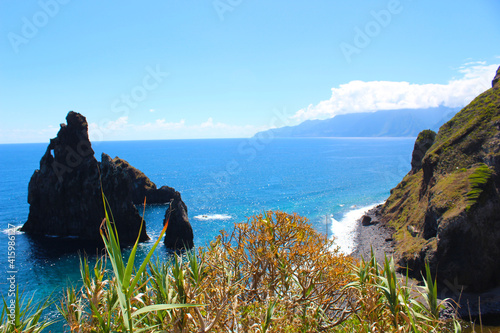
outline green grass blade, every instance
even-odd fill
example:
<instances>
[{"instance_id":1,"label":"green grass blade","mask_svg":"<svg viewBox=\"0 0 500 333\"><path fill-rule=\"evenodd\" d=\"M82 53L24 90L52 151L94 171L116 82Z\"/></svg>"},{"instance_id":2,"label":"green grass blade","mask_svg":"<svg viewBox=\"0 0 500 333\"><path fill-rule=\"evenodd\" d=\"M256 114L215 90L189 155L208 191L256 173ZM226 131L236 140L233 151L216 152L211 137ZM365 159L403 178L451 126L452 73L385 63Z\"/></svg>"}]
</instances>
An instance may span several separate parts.
<instances>
[{"instance_id":1,"label":"green grass blade","mask_svg":"<svg viewBox=\"0 0 500 333\"><path fill-rule=\"evenodd\" d=\"M132 290L136 287L133 283L131 286L130 282L134 266L135 259L136 253L138 247L139 239L142 229L142 222L139 231L139 235L133 247L129 256L127 264L125 269L124 276L123 285L126 290L128 290L129 286L129 284Z\"/></svg>"},{"instance_id":2,"label":"green grass blade","mask_svg":"<svg viewBox=\"0 0 500 333\"><path fill-rule=\"evenodd\" d=\"M275 307L277 303L277 301L276 301L269 303L268 309L267 310L265 319L263 324L262 322L261 328L263 333L266 333L272 321Z\"/></svg>"},{"instance_id":3,"label":"green grass blade","mask_svg":"<svg viewBox=\"0 0 500 333\"><path fill-rule=\"evenodd\" d=\"M142 274L146 268L154 252L160 241L165 233L169 223L169 220L167 220L158 238L148 253L145 259L142 263L138 271L137 271L133 281L132 280L131 286L136 286ZM129 297L130 297L133 291L134 290L129 290L128 298ZM129 288L132 289L134 288Z\"/></svg>"},{"instance_id":4,"label":"green grass blade","mask_svg":"<svg viewBox=\"0 0 500 333\"><path fill-rule=\"evenodd\" d=\"M137 310L132 314L132 318L142 314L154 311L162 311L181 308L184 308L199 307L204 305L196 304L156 304L154 305L150 305Z\"/></svg>"},{"instance_id":5,"label":"green grass blade","mask_svg":"<svg viewBox=\"0 0 500 333\"><path fill-rule=\"evenodd\" d=\"M143 210L143 214L139 231L138 236L132 249L125 269L124 276L124 280L123 282L124 288L128 290L133 270L134 266L135 259L136 253L138 246L139 241L143 226L144 220L146 202L146 198L144 198ZM135 284L131 285L131 289L135 289ZM141 274L136 274L139 275Z\"/></svg>"},{"instance_id":6,"label":"green grass blade","mask_svg":"<svg viewBox=\"0 0 500 333\"><path fill-rule=\"evenodd\" d=\"M18 286L16 286L16 290L15 305L15 325L16 327L20 327L20 306L19 301Z\"/></svg>"},{"instance_id":7,"label":"green grass blade","mask_svg":"<svg viewBox=\"0 0 500 333\"><path fill-rule=\"evenodd\" d=\"M105 220L104 231L101 229L100 233L110 258L113 267L118 278L123 281L124 265L121 250L118 239L117 235L117 231L113 220L113 227L111 224L106 206L107 199L102 191L103 202L105 206Z\"/></svg>"},{"instance_id":8,"label":"green grass blade","mask_svg":"<svg viewBox=\"0 0 500 333\"><path fill-rule=\"evenodd\" d=\"M160 324L156 324L158 325L150 326L141 329L135 330L136 333L147 332L157 332L161 333L162 332L167 332L165 331L157 331L154 329L160 326Z\"/></svg>"},{"instance_id":9,"label":"green grass blade","mask_svg":"<svg viewBox=\"0 0 500 333\"><path fill-rule=\"evenodd\" d=\"M120 307L124 317L122 322L126 330L130 330L130 325L129 321L130 317L130 311L127 300L130 296L131 292L124 288L124 282L128 286L130 280L125 282L125 269L121 249L119 244L118 235L115 224L111 225L107 208L109 204L102 190L102 184L101 186L101 190L104 206L105 204L105 222L104 231L101 229L100 233L104 243L116 278L116 282L118 286L117 291L118 298Z\"/></svg>"}]
</instances>

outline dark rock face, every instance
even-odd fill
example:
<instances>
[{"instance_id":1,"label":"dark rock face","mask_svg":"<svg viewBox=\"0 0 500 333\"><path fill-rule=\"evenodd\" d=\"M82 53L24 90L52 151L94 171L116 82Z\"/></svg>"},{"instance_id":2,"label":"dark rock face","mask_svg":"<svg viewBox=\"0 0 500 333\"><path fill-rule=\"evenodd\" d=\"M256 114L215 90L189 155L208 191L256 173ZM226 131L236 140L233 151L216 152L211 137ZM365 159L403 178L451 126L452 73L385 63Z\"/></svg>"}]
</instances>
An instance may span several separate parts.
<instances>
[{"instance_id":1,"label":"dark rock face","mask_svg":"<svg viewBox=\"0 0 500 333\"><path fill-rule=\"evenodd\" d=\"M127 188L122 190L131 193L131 199L134 204L143 204L145 197L148 204L164 204L169 203L171 208L166 211L164 224L169 215L169 224L165 234L164 242L167 248L174 249L188 248L189 249L193 247L193 231L188 219L187 208L181 198L181 194L173 188L166 186L159 188L143 173L139 170L132 166L126 161L117 157L113 160L107 155L103 154L102 159L108 161L116 167L117 172L123 180L122 183L126 184Z\"/></svg>"},{"instance_id":2,"label":"dark rock face","mask_svg":"<svg viewBox=\"0 0 500 333\"><path fill-rule=\"evenodd\" d=\"M416 140L413 151L412 155L411 166L412 168L411 173L415 173L419 171L422 167L422 161L427 151L433 144L436 136L435 132L431 130L425 130L420 132Z\"/></svg>"},{"instance_id":3,"label":"dark rock face","mask_svg":"<svg viewBox=\"0 0 500 333\"><path fill-rule=\"evenodd\" d=\"M144 241L150 239L146 233L146 221L142 222L142 219L133 201L134 193L133 189L130 185L131 180L127 177L128 175L115 164L108 155L102 154L100 166L101 170L102 184L103 190L106 197L110 204L119 235L120 241L125 242L132 242L136 240L139 233L140 222L144 223L139 240Z\"/></svg>"},{"instance_id":4,"label":"dark rock face","mask_svg":"<svg viewBox=\"0 0 500 333\"><path fill-rule=\"evenodd\" d=\"M96 161L88 136L88 125L84 116L71 111L67 116L67 125L61 123L61 128L56 138L52 139L45 153L40 162L40 169L35 171L30 181L28 189L28 201L30 208L28 219L21 230L29 234L36 235L72 236L86 240L100 242L101 238L99 230L102 221L105 216L99 175L99 165L101 167L103 190L109 201L110 206L113 213L121 241L125 243L136 241L142 220L132 201L132 193L126 188L124 180L116 170L115 166L107 158L100 164ZM140 237L141 242L148 239L144 225Z\"/></svg>"},{"instance_id":5,"label":"dark rock face","mask_svg":"<svg viewBox=\"0 0 500 333\"><path fill-rule=\"evenodd\" d=\"M497 70L497 71L496 75L492 81L492 87L498 86L497 85L499 81L500 83L500 66Z\"/></svg>"},{"instance_id":6,"label":"dark rock face","mask_svg":"<svg viewBox=\"0 0 500 333\"><path fill-rule=\"evenodd\" d=\"M497 193L495 197L488 200L470 215L462 214L442 228L438 229L439 241L434 256L434 264L438 269L438 278L450 281L456 280L460 285L465 285L468 291L482 291L500 285L500 267L499 263L500 249L500 201Z\"/></svg>"},{"instance_id":7,"label":"dark rock face","mask_svg":"<svg viewBox=\"0 0 500 333\"><path fill-rule=\"evenodd\" d=\"M363 215L361 219L361 222L363 226L369 226L371 223L372 219L371 217L367 215Z\"/></svg>"},{"instance_id":8,"label":"dark rock face","mask_svg":"<svg viewBox=\"0 0 500 333\"><path fill-rule=\"evenodd\" d=\"M440 215L436 214L433 210L428 210L425 215L424 221L423 232L423 238L427 240L437 236L438 226L439 225L438 220L438 216Z\"/></svg>"},{"instance_id":9,"label":"dark rock face","mask_svg":"<svg viewBox=\"0 0 500 333\"><path fill-rule=\"evenodd\" d=\"M172 188L167 186L162 186L159 190L157 187L143 172L132 166L126 161L117 157L112 160L108 155L104 154L102 158L110 161L108 162L114 164L117 170L125 180L129 190L132 194L131 200L136 204L143 204L145 197L146 199L146 203L151 204L165 204L170 203L171 200L175 199L181 201L180 194Z\"/></svg>"},{"instance_id":10,"label":"dark rock face","mask_svg":"<svg viewBox=\"0 0 500 333\"><path fill-rule=\"evenodd\" d=\"M167 248L173 249L175 250L185 248L189 249L193 247L193 233L192 228L188 220L187 212L187 208L183 201L181 200L179 192L175 192L175 197L171 200L170 205L171 208L165 213L164 225L168 218L168 226L165 235L164 242ZM159 190L163 189L169 192L170 188L163 187Z\"/></svg>"},{"instance_id":11,"label":"dark rock face","mask_svg":"<svg viewBox=\"0 0 500 333\"><path fill-rule=\"evenodd\" d=\"M40 163L40 169L35 171L30 181L28 191L28 200L30 207L28 219L21 230L32 235L73 236L83 240L101 242L99 228L105 215L100 184L112 211L121 242L126 243L135 242L140 232L139 241L149 240L145 224L134 204L143 204L145 195L148 203L168 203L172 200L184 207L184 214L175 211L171 219L172 229L166 233L178 232L169 235L169 239L181 239L180 243L193 246L193 233L187 217L187 209L181 199L179 192L166 186L159 189L148 177L125 161L118 158L112 159L103 153L100 164L96 159L88 137L88 125L84 116L70 111L67 117L67 124L61 124L61 128L56 138L52 139Z\"/></svg>"}]
</instances>

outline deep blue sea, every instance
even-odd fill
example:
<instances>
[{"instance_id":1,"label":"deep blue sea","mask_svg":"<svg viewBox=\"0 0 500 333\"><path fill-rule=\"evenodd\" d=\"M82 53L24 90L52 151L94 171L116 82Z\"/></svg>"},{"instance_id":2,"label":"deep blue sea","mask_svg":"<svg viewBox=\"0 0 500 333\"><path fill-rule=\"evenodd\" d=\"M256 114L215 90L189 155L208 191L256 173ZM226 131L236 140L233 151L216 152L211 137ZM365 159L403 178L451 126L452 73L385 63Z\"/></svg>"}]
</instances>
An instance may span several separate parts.
<instances>
[{"instance_id":1,"label":"deep blue sea","mask_svg":"<svg viewBox=\"0 0 500 333\"><path fill-rule=\"evenodd\" d=\"M179 191L188 208L188 215L193 228L196 246L203 246L213 239L221 229L231 230L234 223L246 221L248 217L263 211L279 209L290 213L295 212L307 217L317 230L330 235L335 234L343 252L352 251L354 222L367 207L383 202L391 190L409 170L414 138L312 138L263 140L255 139L174 140L160 141L98 142L92 144L98 161L102 152L125 159L146 174L157 186L168 185ZM36 241L19 232L15 236L15 267L11 270L8 259L8 226L22 226L28 215L27 191L30 178L36 168L48 144L30 144L0 145L0 231L0 289L5 298L9 288L7 277L15 274L15 281L21 291L40 299L52 293L57 294L65 286L79 284L79 254L75 249L59 244L57 237L44 242ZM166 206L154 205L146 208L147 233L153 238L160 233ZM156 253L162 258L168 256L162 242ZM151 247L152 241L141 245L143 253Z\"/></svg>"}]
</instances>

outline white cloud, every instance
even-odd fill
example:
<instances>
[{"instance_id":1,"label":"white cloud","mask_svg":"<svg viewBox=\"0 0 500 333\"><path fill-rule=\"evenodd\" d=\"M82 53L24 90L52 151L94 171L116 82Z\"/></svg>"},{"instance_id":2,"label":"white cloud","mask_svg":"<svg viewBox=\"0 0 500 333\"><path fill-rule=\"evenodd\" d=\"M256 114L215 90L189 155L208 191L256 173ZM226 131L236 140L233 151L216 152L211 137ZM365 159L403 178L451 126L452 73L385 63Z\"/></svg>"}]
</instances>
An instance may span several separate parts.
<instances>
[{"instance_id":1,"label":"white cloud","mask_svg":"<svg viewBox=\"0 0 500 333\"><path fill-rule=\"evenodd\" d=\"M118 119L114 121L110 121L107 125L107 129L115 131L122 130L126 129L126 128L128 124L128 116L122 116L124 117L119 117Z\"/></svg>"},{"instance_id":2,"label":"white cloud","mask_svg":"<svg viewBox=\"0 0 500 333\"><path fill-rule=\"evenodd\" d=\"M208 120L200 125L201 128L209 128L214 126L212 117L209 117Z\"/></svg>"},{"instance_id":3,"label":"white cloud","mask_svg":"<svg viewBox=\"0 0 500 333\"><path fill-rule=\"evenodd\" d=\"M199 125L194 125L190 127L193 130L223 130L226 132L230 132L234 133L233 136L239 132L237 131L249 132L249 130L255 130L255 126L245 125L247 126L233 125L220 122L214 122L213 118L209 117L207 120ZM223 133L219 131L219 136ZM239 138L241 134L238 136Z\"/></svg>"},{"instance_id":4,"label":"white cloud","mask_svg":"<svg viewBox=\"0 0 500 333\"><path fill-rule=\"evenodd\" d=\"M0 143L25 143L48 142L52 138L56 136L60 128L50 125L45 128L40 129L28 128L0 128Z\"/></svg>"},{"instance_id":5,"label":"white cloud","mask_svg":"<svg viewBox=\"0 0 500 333\"><path fill-rule=\"evenodd\" d=\"M477 65L483 65L483 66L487 64L487 62L485 61L472 61L468 62L462 65L460 68L463 68L468 66Z\"/></svg>"},{"instance_id":6,"label":"white cloud","mask_svg":"<svg viewBox=\"0 0 500 333\"><path fill-rule=\"evenodd\" d=\"M296 121L303 121L309 119L325 119L341 114L363 112L371 112L381 110L411 108L409 109L436 107L441 105L449 107L463 107L479 94L491 87L491 81L494 76L499 64L488 65L484 62L468 62L459 68L460 77L452 79L446 84L412 84L408 82L374 81L353 81L331 89L332 93L330 99L322 101L315 105L311 104L306 108L299 110L291 117Z\"/></svg>"},{"instance_id":7,"label":"white cloud","mask_svg":"<svg viewBox=\"0 0 500 333\"><path fill-rule=\"evenodd\" d=\"M178 139L209 138L226 138L249 137L261 129L250 125L244 126L227 124L220 122L215 122L211 116L206 121L196 124L189 124L183 119L176 122L168 121L165 119L158 119L154 121L143 124L136 124L130 123L128 117L121 117L113 121L103 120L102 124L92 123L89 124L89 134L91 141L131 140Z\"/></svg>"},{"instance_id":8,"label":"white cloud","mask_svg":"<svg viewBox=\"0 0 500 333\"><path fill-rule=\"evenodd\" d=\"M89 137L91 141L98 141L107 140L111 133L125 132L131 125L128 124L128 116L124 116L114 120L110 120L106 118L102 119L99 123L89 123L88 128Z\"/></svg>"},{"instance_id":9,"label":"white cloud","mask_svg":"<svg viewBox=\"0 0 500 333\"><path fill-rule=\"evenodd\" d=\"M143 125L139 125L133 126L135 130L146 130L151 131L166 130L170 130L181 129L185 127L185 121L186 120L182 119L178 122L168 122L164 119L157 119L155 122L151 123L147 123Z\"/></svg>"}]
</instances>

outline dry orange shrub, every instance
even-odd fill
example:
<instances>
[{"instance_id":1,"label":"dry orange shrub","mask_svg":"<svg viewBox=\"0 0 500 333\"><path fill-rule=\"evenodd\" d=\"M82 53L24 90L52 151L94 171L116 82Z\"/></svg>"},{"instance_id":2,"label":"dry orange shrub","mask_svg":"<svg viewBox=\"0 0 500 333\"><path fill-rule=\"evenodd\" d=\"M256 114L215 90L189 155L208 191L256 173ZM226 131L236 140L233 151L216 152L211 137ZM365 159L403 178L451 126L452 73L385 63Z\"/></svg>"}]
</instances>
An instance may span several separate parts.
<instances>
[{"instance_id":1,"label":"dry orange shrub","mask_svg":"<svg viewBox=\"0 0 500 333\"><path fill-rule=\"evenodd\" d=\"M349 288L343 288L350 282L352 262L351 258L341 254L333 242L314 230L305 217L272 211L249 218L248 223L237 223L230 235L223 231L208 247L174 256L171 262L150 261L148 270L143 271L130 301L133 323L126 331L167 332L308 332L331 331L344 322L352 312L353 299ZM84 260L81 268L84 285L80 290L69 288L60 304L59 308L72 332L111 332L124 329L120 323L123 315L118 304L119 284L106 268L102 261L98 261L93 271L88 266ZM145 308L152 308L157 304L173 304L171 309L145 312L137 316Z\"/></svg>"},{"instance_id":2,"label":"dry orange shrub","mask_svg":"<svg viewBox=\"0 0 500 333\"><path fill-rule=\"evenodd\" d=\"M350 282L352 259L340 253L337 246L323 235L314 230L305 218L295 214L291 215L280 211L271 211L250 218L247 223L236 224L231 234L223 232L213 241L207 249L201 249L198 256L203 262L205 278L197 296L193 296L190 302L206 304L204 312L219 321L212 327L218 331L241 332L261 332L266 330L270 332L315 332L333 327L344 321L351 312L348 300L348 292L342 288ZM198 323L196 327L205 326Z\"/></svg>"}]
</instances>

